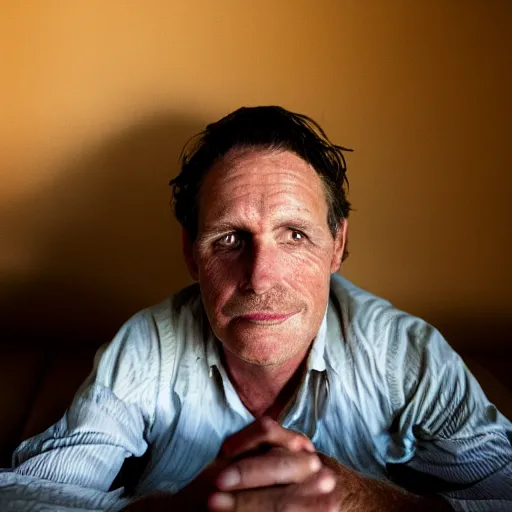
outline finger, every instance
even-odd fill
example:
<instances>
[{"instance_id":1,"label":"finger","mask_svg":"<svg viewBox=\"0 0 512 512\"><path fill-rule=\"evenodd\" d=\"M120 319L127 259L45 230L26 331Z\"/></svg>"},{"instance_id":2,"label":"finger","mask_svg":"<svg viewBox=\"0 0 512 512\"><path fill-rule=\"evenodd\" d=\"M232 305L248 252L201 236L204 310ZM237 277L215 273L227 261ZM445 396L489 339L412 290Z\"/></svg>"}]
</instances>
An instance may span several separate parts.
<instances>
[{"instance_id":1,"label":"finger","mask_svg":"<svg viewBox=\"0 0 512 512\"><path fill-rule=\"evenodd\" d=\"M337 481L334 473L326 467L322 467L319 471L313 474L297 486L297 495L302 496L315 496L319 494L327 494L332 492L336 487Z\"/></svg>"},{"instance_id":2,"label":"finger","mask_svg":"<svg viewBox=\"0 0 512 512\"><path fill-rule=\"evenodd\" d=\"M281 425L269 417L263 417L251 424L242 430L229 437L223 444L220 451L220 456L228 458L236 457L244 453L256 450L267 445L280 446L293 451L305 450L311 452L315 451L314 445L306 436L291 430L283 428Z\"/></svg>"},{"instance_id":3,"label":"finger","mask_svg":"<svg viewBox=\"0 0 512 512\"><path fill-rule=\"evenodd\" d=\"M318 456L304 451L298 452L292 452L286 449L274 448L266 453L237 460L231 464L219 474L215 481L217 487L221 490L239 490L285 484L290 484L302 482L313 474L321 469L322 465Z\"/></svg>"},{"instance_id":4,"label":"finger","mask_svg":"<svg viewBox=\"0 0 512 512\"><path fill-rule=\"evenodd\" d=\"M266 512L273 510L279 510L277 505L282 499L282 490L275 488L265 489L255 491L243 491L235 493L215 493L210 496L208 500L208 510L211 512Z\"/></svg>"},{"instance_id":5,"label":"finger","mask_svg":"<svg viewBox=\"0 0 512 512\"><path fill-rule=\"evenodd\" d=\"M287 486L279 488L265 488L253 490L240 491L233 493L226 493L220 492L212 494L208 500L208 511L213 512L267 512L271 510L292 510L295 512L311 512L320 510L323 512L339 512L340 508L340 499L332 492L306 496L302 496L296 493L296 486Z\"/></svg>"},{"instance_id":6,"label":"finger","mask_svg":"<svg viewBox=\"0 0 512 512\"><path fill-rule=\"evenodd\" d=\"M223 512L232 511L236 510L236 499L233 494L220 492L217 492L208 497L207 507L210 512Z\"/></svg>"}]
</instances>

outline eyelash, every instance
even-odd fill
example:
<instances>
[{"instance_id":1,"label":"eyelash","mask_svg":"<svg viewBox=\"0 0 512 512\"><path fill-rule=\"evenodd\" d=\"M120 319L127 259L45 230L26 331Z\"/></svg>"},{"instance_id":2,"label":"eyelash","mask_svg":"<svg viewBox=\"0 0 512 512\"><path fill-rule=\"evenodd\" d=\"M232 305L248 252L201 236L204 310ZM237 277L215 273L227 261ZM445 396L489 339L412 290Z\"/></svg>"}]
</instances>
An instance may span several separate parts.
<instances>
[{"instance_id":1,"label":"eyelash","mask_svg":"<svg viewBox=\"0 0 512 512\"><path fill-rule=\"evenodd\" d=\"M222 236L215 241L215 245L220 248L230 250L235 250L239 249L241 244L244 242L244 238L241 233L233 232L232 233L228 233ZM291 234L297 233L302 237L298 240L292 240L297 243L302 240L306 240L307 236L304 232L298 229L291 227L287 228ZM223 245L222 241L228 236L238 236L237 244L230 246Z\"/></svg>"},{"instance_id":2,"label":"eyelash","mask_svg":"<svg viewBox=\"0 0 512 512\"><path fill-rule=\"evenodd\" d=\"M301 230L290 228L291 233L297 233L303 238L301 239L305 239L307 238L306 236Z\"/></svg>"},{"instance_id":3,"label":"eyelash","mask_svg":"<svg viewBox=\"0 0 512 512\"><path fill-rule=\"evenodd\" d=\"M244 242L242 237L241 237L239 233L234 232L232 233L228 233L216 240L215 245L223 249L228 249L235 250L239 248L240 243ZM239 238L237 246L236 247L223 245L222 241L227 237L232 236L236 236L237 234Z\"/></svg>"}]
</instances>

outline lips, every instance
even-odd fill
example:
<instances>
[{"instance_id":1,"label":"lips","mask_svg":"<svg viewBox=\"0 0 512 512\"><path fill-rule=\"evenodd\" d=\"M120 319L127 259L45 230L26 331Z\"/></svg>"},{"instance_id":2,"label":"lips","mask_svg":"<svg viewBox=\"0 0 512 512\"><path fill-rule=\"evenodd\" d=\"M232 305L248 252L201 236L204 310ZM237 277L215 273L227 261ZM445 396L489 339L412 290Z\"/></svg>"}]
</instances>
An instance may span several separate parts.
<instances>
[{"instance_id":1,"label":"lips","mask_svg":"<svg viewBox=\"0 0 512 512\"><path fill-rule=\"evenodd\" d=\"M256 312L251 314L241 315L237 318L240 320L247 321L252 323L267 324L277 324L281 323L285 321L292 316L296 314L295 312L282 314L278 313L266 312Z\"/></svg>"}]
</instances>

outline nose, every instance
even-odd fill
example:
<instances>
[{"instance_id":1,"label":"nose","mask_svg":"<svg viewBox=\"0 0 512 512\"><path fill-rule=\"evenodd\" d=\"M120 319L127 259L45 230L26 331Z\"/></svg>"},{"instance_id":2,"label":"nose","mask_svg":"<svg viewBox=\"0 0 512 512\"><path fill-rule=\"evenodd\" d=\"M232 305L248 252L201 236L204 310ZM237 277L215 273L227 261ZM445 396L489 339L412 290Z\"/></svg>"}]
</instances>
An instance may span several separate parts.
<instances>
[{"instance_id":1,"label":"nose","mask_svg":"<svg viewBox=\"0 0 512 512\"><path fill-rule=\"evenodd\" d=\"M279 282L282 277L282 270L277 247L274 244L263 241L253 241L248 248L245 260L246 264L244 282L242 286L243 291L260 295L267 293Z\"/></svg>"}]
</instances>

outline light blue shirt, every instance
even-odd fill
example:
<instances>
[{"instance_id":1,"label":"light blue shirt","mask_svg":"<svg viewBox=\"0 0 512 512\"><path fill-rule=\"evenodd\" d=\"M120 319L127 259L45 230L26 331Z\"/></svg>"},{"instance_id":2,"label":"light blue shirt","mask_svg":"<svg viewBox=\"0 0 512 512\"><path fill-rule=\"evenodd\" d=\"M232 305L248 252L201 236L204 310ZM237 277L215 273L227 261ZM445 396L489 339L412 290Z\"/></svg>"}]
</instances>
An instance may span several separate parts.
<instances>
[{"instance_id":1,"label":"light blue shirt","mask_svg":"<svg viewBox=\"0 0 512 512\"><path fill-rule=\"evenodd\" d=\"M457 511L512 511L512 424L490 403L462 361L432 326L393 307L389 302L360 289L338 275L332 275L329 305L308 358L307 372L295 396L279 417L282 425L310 436L317 450L372 478L395 481L414 490L442 494ZM184 487L215 457L224 439L255 420L238 396L223 367L219 345L205 317L197 284L156 306L139 312L123 326L111 343L97 354L94 371L82 386L64 417L47 431L22 443L13 456L14 471L0 473L0 507L1 511L121 510L136 496L156 489L173 493ZM143 461L129 497L123 489L109 490L127 458Z\"/></svg>"}]
</instances>

